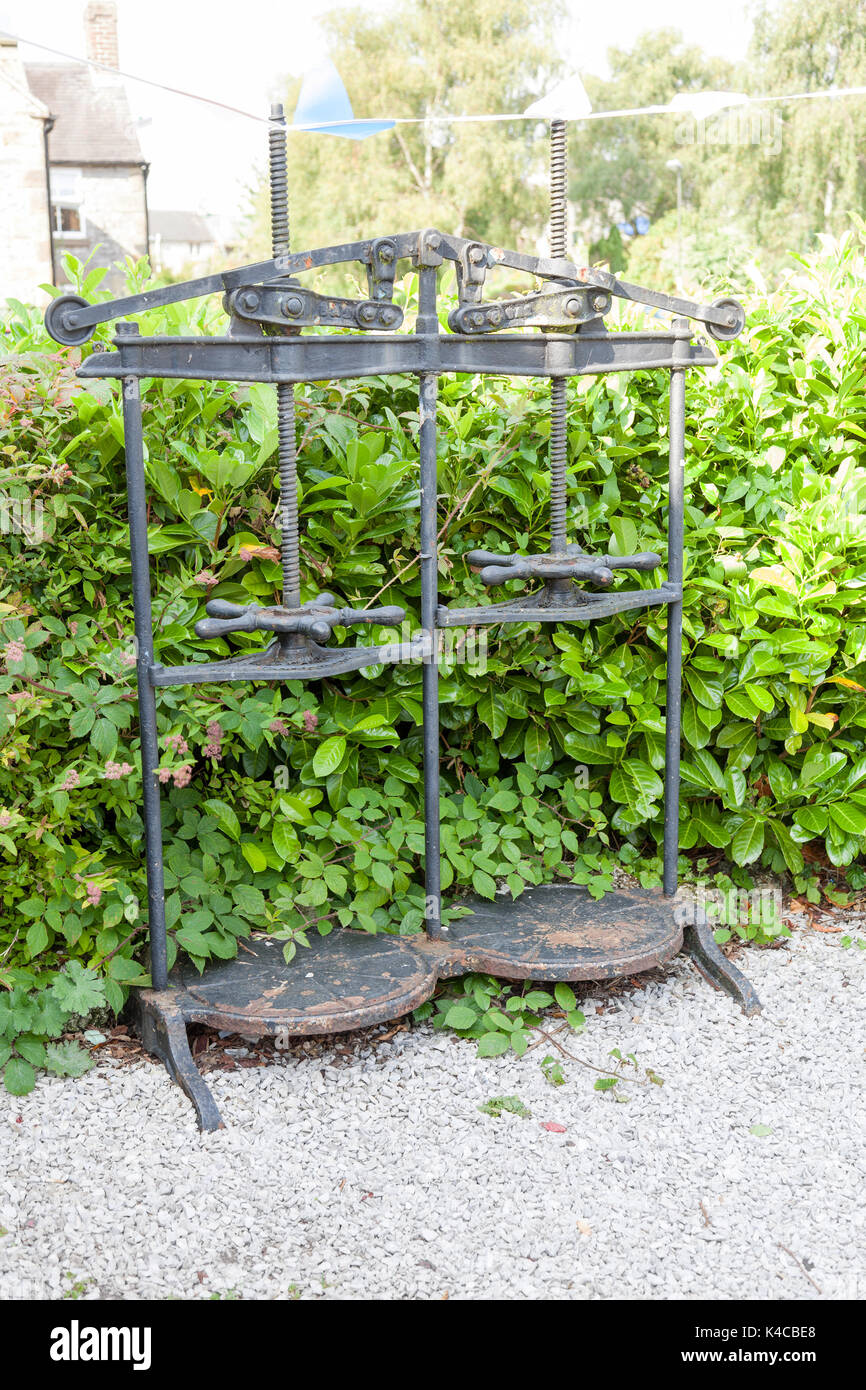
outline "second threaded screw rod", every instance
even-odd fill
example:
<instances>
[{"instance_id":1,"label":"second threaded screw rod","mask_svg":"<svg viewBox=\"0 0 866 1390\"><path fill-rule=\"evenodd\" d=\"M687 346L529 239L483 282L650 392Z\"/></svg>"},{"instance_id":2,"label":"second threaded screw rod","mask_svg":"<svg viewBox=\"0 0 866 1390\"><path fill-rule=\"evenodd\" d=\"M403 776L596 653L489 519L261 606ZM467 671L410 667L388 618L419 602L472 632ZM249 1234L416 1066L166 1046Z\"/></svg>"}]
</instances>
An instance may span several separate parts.
<instances>
[{"instance_id":1,"label":"second threaded screw rod","mask_svg":"<svg viewBox=\"0 0 866 1390\"><path fill-rule=\"evenodd\" d=\"M566 543L567 485L567 421L566 378L554 377L551 381L550 439L549 450L550 496L550 553L557 556L565 554ZM567 251L567 129L565 120L555 120L550 123L550 254L552 258L565 259Z\"/></svg>"},{"instance_id":2,"label":"second threaded screw rod","mask_svg":"<svg viewBox=\"0 0 866 1390\"><path fill-rule=\"evenodd\" d=\"M279 508L281 537L280 546L283 577L283 606L296 609L300 603L300 575L297 497L297 466L294 385L280 382L277 386L277 413L280 496ZM281 103L271 107L271 123L269 129L269 162L272 240L273 259L287 255L290 249L285 114Z\"/></svg>"}]
</instances>

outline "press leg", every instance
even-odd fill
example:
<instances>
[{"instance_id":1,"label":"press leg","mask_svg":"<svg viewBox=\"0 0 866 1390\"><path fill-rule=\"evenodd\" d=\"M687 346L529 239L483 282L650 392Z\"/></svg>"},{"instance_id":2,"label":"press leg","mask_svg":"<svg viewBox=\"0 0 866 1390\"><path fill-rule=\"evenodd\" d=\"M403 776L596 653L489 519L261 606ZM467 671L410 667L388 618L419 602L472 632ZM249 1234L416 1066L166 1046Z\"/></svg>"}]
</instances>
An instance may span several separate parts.
<instances>
[{"instance_id":1,"label":"press leg","mask_svg":"<svg viewBox=\"0 0 866 1390\"><path fill-rule=\"evenodd\" d=\"M419 377L419 408L421 624L428 645L423 664L423 732L425 831L425 927L430 939L440 939L444 933L441 919L439 718L437 609L438 603L437 517L437 407L438 377L429 371ZM436 311L436 268L422 267L419 273L419 309L416 333L438 334Z\"/></svg>"},{"instance_id":2,"label":"press leg","mask_svg":"<svg viewBox=\"0 0 866 1390\"><path fill-rule=\"evenodd\" d=\"M683 951L692 958L700 974L711 984L729 994L741 1007L745 1016L752 1016L762 1011L762 1005L754 987L734 964L728 960L715 941L712 928L706 920L700 918L693 924L687 924L684 930Z\"/></svg>"},{"instance_id":3,"label":"press leg","mask_svg":"<svg viewBox=\"0 0 866 1390\"><path fill-rule=\"evenodd\" d=\"M129 1006L131 1017L144 1047L163 1062L173 1081L179 1085L193 1104L200 1129L205 1132L212 1132L225 1127L216 1104L193 1059L189 1046L185 1020L170 998L152 991L133 991Z\"/></svg>"}]
</instances>

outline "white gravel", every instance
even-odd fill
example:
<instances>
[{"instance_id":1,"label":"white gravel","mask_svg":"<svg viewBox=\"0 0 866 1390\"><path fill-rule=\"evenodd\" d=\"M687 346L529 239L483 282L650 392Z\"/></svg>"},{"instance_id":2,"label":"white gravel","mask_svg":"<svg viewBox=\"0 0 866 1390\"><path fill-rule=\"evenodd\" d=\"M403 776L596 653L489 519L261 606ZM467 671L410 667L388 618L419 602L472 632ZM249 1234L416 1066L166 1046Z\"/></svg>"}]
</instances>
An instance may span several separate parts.
<instances>
[{"instance_id":1,"label":"white gravel","mask_svg":"<svg viewBox=\"0 0 866 1390\"><path fill-rule=\"evenodd\" d=\"M765 1003L763 1016L745 1020L729 998L710 989L683 958L648 987L607 1002L585 1001L588 1026L580 1038L560 1034L570 1051L601 1067L615 1046L664 1077L664 1086L623 1084L627 1105L593 1089L594 1073L562 1058L567 1084L552 1088L539 1067L546 1045L518 1058L476 1061L474 1046L422 1027L346 1058L334 1053L207 1077L229 1129L200 1137L187 1099L157 1066L101 1067L78 1081L43 1079L30 1097L0 1103L0 1298L56 1298L73 1287L85 1298L491 1298L837 1299L863 1297L864 1201L863 1061L866 1038L865 951L840 948L839 938L804 931L779 951L752 951L739 957ZM479 1114L478 1104L502 1094L515 1094L533 1111L530 1119ZM561 1135L541 1128L551 1120L567 1127Z\"/></svg>"}]
</instances>

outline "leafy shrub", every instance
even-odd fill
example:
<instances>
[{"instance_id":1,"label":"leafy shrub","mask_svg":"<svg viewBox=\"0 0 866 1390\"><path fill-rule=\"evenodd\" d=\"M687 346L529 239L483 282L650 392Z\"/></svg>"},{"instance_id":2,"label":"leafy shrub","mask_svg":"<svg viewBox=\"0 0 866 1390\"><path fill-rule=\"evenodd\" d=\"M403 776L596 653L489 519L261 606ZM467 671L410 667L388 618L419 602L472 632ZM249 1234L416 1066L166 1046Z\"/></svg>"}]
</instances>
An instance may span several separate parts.
<instances>
[{"instance_id":1,"label":"leafy shrub","mask_svg":"<svg viewBox=\"0 0 866 1390\"><path fill-rule=\"evenodd\" d=\"M690 375L687 434L685 657L682 848L724 850L742 879L753 865L802 877L815 862L854 866L866 831L866 541L863 531L863 242L850 237L798 262L792 279L772 297L756 287L743 340L721 348L720 367ZM119 399L113 384L76 380L79 353L48 341L36 312L12 303L0 381L0 495L29 511L30 535L5 524L0 535L0 983L20 1001L57 988L58 970L77 962L112 1009L146 976L143 860L131 594ZM158 701L170 953L183 948L196 963L231 957L251 930L274 932L292 950L338 924L410 934L422 927L421 668L401 664L308 684L171 688ZM649 609L575 627L489 629L486 668L448 651L442 662L443 884L452 901L468 888L492 898L499 880L512 891L559 875L603 893L619 861L650 883L658 880L662 825L664 610ZM192 629L207 597L272 602L278 591L274 395L267 387L166 381L146 383L144 414L158 655L173 664L259 647L256 637L198 642ZM418 627L416 382L400 376L298 388L304 595L327 587L355 606L399 602ZM440 579L443 602L482 602L483 588L462 559L467 549L545 547L547 396L536 383L458 376L441 381ZM572 529L587 549L664 549L667 383L664 372L579 379L568 383ZM139 316L143 332L219 332L212 305L194 302ZM62 1025L55 1015L24 1028L40 1040ZM81 292L97 297L101 272L81 273ZM390 639L397 633L376 628L346 642ZM145 282L147 264L128 267L132 291ZM414 280L403 282L410 315Z\"/></svg>"},{"instance_id":2,"label":"leafy shrub","mask_svg":"<svg viewBox=\"0 0 866 1390\"><path fill-rule=\"evenodd\" d=\"M418 1020L430 1018L434 1027L452 1029L462 1037L476 1040L478 1057L501 1055L510 1049L521 1057L529 1047L531 1030L540 1024L543 1013L555 1004L572 1030L579 1033L585 1025L585 1017L577 1007L574 991L565 983L556 984L552 993L532 985L515 985L489 976L470 974L443 984L435 1000L426 1002L413 1012Z\"/></svg>"}]
</instances>

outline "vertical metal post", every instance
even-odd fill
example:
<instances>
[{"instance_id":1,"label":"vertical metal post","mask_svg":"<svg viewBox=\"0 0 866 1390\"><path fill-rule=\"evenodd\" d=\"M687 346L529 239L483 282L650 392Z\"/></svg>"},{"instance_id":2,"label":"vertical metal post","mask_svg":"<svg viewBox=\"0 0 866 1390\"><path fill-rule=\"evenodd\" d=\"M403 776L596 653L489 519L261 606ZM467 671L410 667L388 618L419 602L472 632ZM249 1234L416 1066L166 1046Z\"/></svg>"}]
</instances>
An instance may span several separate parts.
<instances>
[{"instance_id":1,"label":"vertical metal post","mask_svg":"<svg viewBox=\"0 0 866 1390\"><path fill-rule=\"evenodd\" d=\"M419 387L420 536L421 620L425 643L422 676L425 846L425 916L427 933L435 940L445 932L441 919L440 841L439 801L440 797L437 619L438 595L437 513L437 414L438 376L434 370L420 373ZM437 273L434 267L420 267L419 272L419 307L416 333L439 335L436 308Z\"/></svg>"},{"instance_id":2,"label":"vertical metal post","mask_svg":"<svg viewBox=\"0 0 866 1390\"><path fill-rule=\"evenodd\" d=\"M665 895L671 896L676 893L679 838L680 753L681 749L682 598L667 606L667 617L664 808L663 886ZM684 522L684 451L686 366L675 366L670 373L669 422L669 470L667 578L669 582L682 586L683 576ZM676 339L673 352L674 359L687 360L691 330L687 319L675 318L672 326Z\"/></svg>"},{"instance_id":3,"label":"vertical metal post","mask_svg":"<svg viewBox=\"0 0 866 1390\"><path fill-rule=\"evenodd\" d=\"M140 385L137 378L129 376L122 379L125 453L132 574L145 833L146 864L152 985L157 992L167 989L167 954L159 784L157 776L159 757L156 715L155 692L150 679L150 671L154 661ZM118 336L133 336L139 332L136 324L124 323L117 326Z\"/></svg>"}]
</instances>

